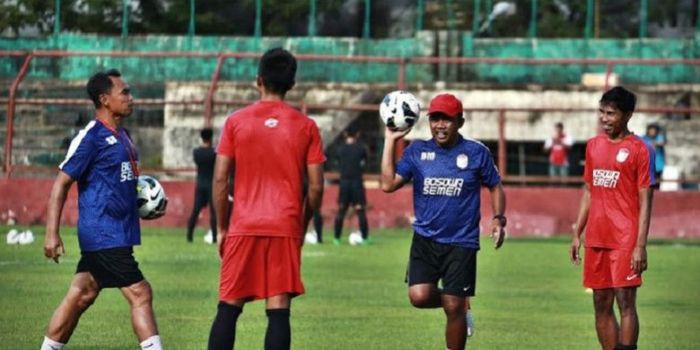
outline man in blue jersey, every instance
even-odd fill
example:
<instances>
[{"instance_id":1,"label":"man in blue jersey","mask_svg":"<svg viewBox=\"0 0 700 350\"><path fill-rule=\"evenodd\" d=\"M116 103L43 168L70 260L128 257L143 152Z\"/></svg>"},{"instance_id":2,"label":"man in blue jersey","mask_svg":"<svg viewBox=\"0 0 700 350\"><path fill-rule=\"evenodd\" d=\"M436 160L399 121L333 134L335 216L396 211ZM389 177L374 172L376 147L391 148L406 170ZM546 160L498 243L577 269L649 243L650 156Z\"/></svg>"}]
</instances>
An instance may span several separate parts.
<instances>
[{"instance_id":1,"label":"man in blue jersey","mask_svg":"<svg viewBox=\"0 0 700 350\"><path fill-rule=\"evenodd\" d=\"M476 281L476 256L479 248L480 196L482 186L488 187L491 197L493 217L491 221L496 250L502 245L505 235L505 196L498 171L495 166L488 148L479 142L463 138L458 131L464 124L462 103L454 95L444 94L435 97L430 104L428 114L432 139L425 141L415 141L407 148L395 168L394 157L395 142L410 131L393 131L387 128L381 166L382 191L393 192L413 180L415 222L407 275L410 302L417 308L443 308L447 318L445 335L447 348L454 350L464 349L466 342L466 322L465 317L466 299L475 295ZM436 286L441 279L442 290Z\"/></svg>"},{"instance_id":2,"label":"man in blue jersey","mask_svg":"<svg viewBox=\"0 0 700 350\"><path fill-rule=\"evenodd\" d=\"M70 338L81 316L96 299L103 288L119 288L130 305L132 325L142 349L157 350L162 348L153 310L151 286L142 274L133 256L133 246L140 244L140 231L137 201L138 156L128 133L121 125L133 110L133 98L128 85L117 70L112 69L92 75L87 84L87 92L96 108L96 118L85 126L72 141L53 186L48 204L44 254L58 263L60 256L64 254L64 247L59 232L60 216L70 188L75 181L78 185L78 200L79 214L77 231L81 253L81 258L67 294L52 316L41 350L61 350Z\"/></svg>"}]
</instances>

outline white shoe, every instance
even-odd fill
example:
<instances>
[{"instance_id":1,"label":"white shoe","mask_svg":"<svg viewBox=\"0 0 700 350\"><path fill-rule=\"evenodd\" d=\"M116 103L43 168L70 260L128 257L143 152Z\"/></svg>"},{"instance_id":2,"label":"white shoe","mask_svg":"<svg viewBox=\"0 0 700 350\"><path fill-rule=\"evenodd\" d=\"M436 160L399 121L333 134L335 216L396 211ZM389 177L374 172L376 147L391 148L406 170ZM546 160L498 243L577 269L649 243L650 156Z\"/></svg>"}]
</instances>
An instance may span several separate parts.
<instances>
[{"instance_id":1,"label":"white shoe","mask_svg":"<svg viewBox=\"0 0 700 350\"><path fill-rule=\"evenodd\" d=\"M213 233L211 229L207 232L203 238L204 242L208 244L214 244L213 235Z\"/></svg>"},{"instance_id":2,"label":"white shoe","mask_svg":"<svg viewBox=\"0 0 700 350\"><path fill-rule=\"evenodd\" d=\"M466 318L467 332L467 337L472 337L475 332L475 325L474 318L472 312L468 310L465 317Z\"/></svg>"}]
</instances>

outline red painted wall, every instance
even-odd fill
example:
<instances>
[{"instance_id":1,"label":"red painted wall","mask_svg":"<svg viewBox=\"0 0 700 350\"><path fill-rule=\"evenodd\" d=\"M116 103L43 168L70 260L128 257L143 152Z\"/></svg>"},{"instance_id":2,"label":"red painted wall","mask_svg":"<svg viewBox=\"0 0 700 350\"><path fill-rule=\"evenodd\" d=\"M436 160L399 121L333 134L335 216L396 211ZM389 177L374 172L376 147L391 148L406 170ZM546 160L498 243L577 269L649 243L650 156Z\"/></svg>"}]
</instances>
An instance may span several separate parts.
<instances>
[{"instance_id":1,"label":"red painted wall","mask_svg":"<svg viewBox=\"0 0 700 350\"><path fill-rule=\"evenodd\" d=\"M577 189L549 187L506 187L507 202L508 230L510 236L548 236L570 232L570 228L576 217L581 191ZM656 192L654 198L650 237L689 237L700 238L700 191L679 191L675 192ZM43 224L46 216L46 207L53 180L41 179L0 179L0 221L7 222L9 209L15 212L18 224ZM400 227L409 229L412 212L412 196L410 186L391 194L386 194L378 189L367 189L369 228ZM145 226L185 227L191 209L194 190L194 182L163 181L163 185L169 198L168 213L158 220L141 222ZM337 204L338 186L327 186L322 209L327 235L331 234ZM73 185L63 211L62 224L75 225L77 218L77 187ZM485 189L482 193L482 218L491 218L489 193ZM206 229L208 214L206 209L201 214L198 227ZM345 224L346 230L357 227L356 217L351 217ZM482 226L482 233L490 228ZM481 220L488 225L490 220Z\"/></svg>"}]
</instances>

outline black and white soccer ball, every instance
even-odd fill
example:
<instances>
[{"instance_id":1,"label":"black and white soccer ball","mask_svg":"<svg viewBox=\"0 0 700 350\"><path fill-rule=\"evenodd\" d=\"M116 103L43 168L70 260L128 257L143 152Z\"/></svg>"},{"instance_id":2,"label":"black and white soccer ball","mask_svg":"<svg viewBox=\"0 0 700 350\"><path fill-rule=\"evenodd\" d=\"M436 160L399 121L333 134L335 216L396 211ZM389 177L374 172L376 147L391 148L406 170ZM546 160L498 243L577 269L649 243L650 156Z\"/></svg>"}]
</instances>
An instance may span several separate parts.
<instances>
[{"instance_id":1,"label":"black and white soccer ball","mask_svg":"<svg viewBox=\"0 0 700 350\"><path fill-rule=\"evenodd\" d=\"M390 93L385 96L380 105L379 111L381 119L389 129L401 131L411 128L418 120L420 113L420 104L417 98L409 92L398 90Z\"/></svg>"},{"instance_id":2,"label":"black and white soccer ball","mask_svg":"<svg viewBox=\"0 0 700 350\"><path fill-rule=\"evenodd\" d=\"M167 198L164 190L161 184L154 177L146 175L142 175L138 177L137 188L137 204L140 218L147 220L157 219L165 214L167 203Z\"/></svg>"}]
</instances>

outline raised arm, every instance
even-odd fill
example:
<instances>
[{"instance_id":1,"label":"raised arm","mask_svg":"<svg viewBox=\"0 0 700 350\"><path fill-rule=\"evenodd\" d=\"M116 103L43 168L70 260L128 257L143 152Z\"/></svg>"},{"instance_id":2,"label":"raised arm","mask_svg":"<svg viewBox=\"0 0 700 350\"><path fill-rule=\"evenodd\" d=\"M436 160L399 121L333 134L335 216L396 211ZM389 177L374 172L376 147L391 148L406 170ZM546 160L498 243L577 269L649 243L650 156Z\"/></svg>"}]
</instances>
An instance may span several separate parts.
<instances>
[{"instance_id":1,"label":"raised arm","mask_svg":"<svg viewBox=\"0 0 700 350\"><path fill-rule=\"evenodd\" d=\"M44 255L58 263L60 255L63 255L65 250L59 231L60 220L63 208L70 188L74 181L69 175L60 170L52 187L48 204L47 212L46 231L44 245Z\"/></svg>"},{"instance_id":2,"label":"raised arm","mask_svg":"<svg viewBox=\"0 0 700 350\"><path fill-rule=\"evenodd\" d=\"M395 172L395 159L394 161L395 145L396 141L404 137L410 130L410 129L403 131L392 131L386 128L384 142L381 165L381 188L384 192L391 193L402 187L407 181Z\"/></svg>"}]
</instances>

